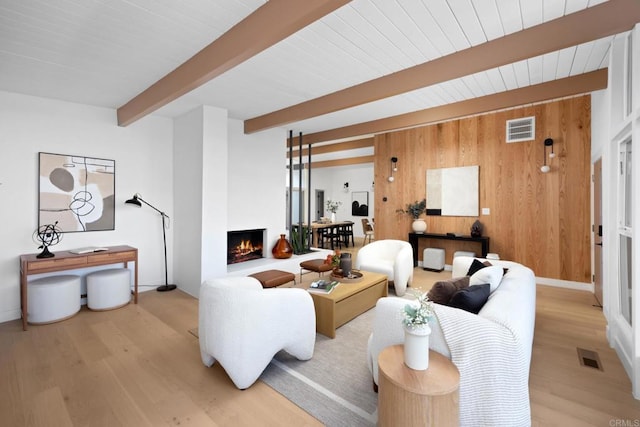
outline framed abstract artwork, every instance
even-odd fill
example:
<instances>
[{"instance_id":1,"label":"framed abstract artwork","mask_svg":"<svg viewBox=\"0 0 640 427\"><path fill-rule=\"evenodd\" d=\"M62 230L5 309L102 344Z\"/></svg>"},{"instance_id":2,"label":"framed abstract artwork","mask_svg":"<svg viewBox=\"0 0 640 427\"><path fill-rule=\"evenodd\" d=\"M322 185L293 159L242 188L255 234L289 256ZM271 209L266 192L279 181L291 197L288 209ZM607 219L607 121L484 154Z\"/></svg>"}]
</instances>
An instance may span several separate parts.
<instances>
[{"instance_id":1,"label":"framed abstract artwork","mask_svg":"<svg viewBox=\"0 0 640 427\"><path fill-rule=\"evenodd\" d=\"M368 191L353 191L352 194L352 216L368 216L369 212L368 211Z\"/></svg>"},{"instance_id":2,"label":"framed abstract artwork","mask_svg":"<svg viewBox=\"0 0 640 427\"><path fill-rule=\"evenodd\" d=\"M448 216L479 216L479 166L456 167L437 169L428 169L426 173L426 185L427 215Z\"/></svg>"},{"instance_id":3,"label":"framed abstract artwork","mask_svg":"<svg viewBox=\"0 0 640 427\"><path fill-rule=\"evenodd\" d=\"M39 152L39 193L38 226L57 223L58 227L64 232L76 232L114 230L115 226L115 161L91 157L47 153Z\"/></svg>"}]
</instances>

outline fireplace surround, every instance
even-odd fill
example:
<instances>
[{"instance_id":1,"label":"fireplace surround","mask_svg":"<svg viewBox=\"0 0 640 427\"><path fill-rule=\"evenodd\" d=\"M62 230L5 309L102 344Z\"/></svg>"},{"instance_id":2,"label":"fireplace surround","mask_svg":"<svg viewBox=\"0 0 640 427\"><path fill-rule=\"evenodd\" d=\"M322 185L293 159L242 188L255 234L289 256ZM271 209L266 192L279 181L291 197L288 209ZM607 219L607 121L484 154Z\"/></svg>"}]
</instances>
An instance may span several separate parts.
<instances>
[{"instance_id":1,"label":"fireplace surround","mask_svg":"<svg viewBox=\"0 0 640 427\"><path fill-rule=\"evenodd\" d=\"M252 260L264 258L263 254L264 236L266 229L260 229L238 230L227 232L227 265L240 263Z\"/></svg>"}]
</instances>

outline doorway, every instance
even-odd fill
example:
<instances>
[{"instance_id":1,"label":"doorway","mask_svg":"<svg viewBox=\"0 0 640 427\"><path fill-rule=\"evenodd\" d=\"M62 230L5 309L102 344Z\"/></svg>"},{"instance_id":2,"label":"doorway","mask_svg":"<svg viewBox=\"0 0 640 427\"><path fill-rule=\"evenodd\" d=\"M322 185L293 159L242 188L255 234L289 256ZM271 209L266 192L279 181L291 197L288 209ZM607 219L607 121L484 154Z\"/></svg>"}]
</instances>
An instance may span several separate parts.
<instances>
[{"instance_id":1,"label":"doorway","mask_svg":"<svg viewBox=\"0 0 640 427\"><path fill-rule=\"evenodd\" d=\"M602 236L602 174L602 159L600 158L594 163L593 184L593 202L594 222L592 230L593 236L592 240L594 244L594 273L593 277L594 283L594 293L599 305L603 306L603 271Z\"/></svg>"},{"instance_id":2,"label":"doorway","mask_svg":"<svg viewBox=\"0 0 640 427\"><path fill-rule=\"evenodd\" d=\"M315 214L315 221L320 221L321 219L324 215L324 190L315 190L316 205L315 208L316 213Z\"/></svg>"}]
</instances>

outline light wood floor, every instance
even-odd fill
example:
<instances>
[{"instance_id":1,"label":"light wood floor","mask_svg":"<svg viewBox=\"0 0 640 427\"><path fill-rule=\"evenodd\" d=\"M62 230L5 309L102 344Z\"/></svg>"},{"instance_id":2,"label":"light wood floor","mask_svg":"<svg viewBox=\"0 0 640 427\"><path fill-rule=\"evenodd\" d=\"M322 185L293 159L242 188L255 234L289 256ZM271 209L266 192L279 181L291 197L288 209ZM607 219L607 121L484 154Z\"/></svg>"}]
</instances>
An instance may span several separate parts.
<instances>
[{"instance_id":1,"label":"light wood floor","mask_svg":"<svg viewBox=\"0 0 640 427\"><path fill-rule=\"evenodd\" d=\"M201 364L197 339L187 331L197 326L197 300L179 291L164 293L152 291L141 293L138 304L107 312L92 312L85 309L71 319L50 325L32 326L24 333L18 320L0 324L0 425L13 426L277 426L319 426L319 422L260 381L245 391L237 390L217 363L210 369ZM632 399L629 381L616 355L607 345L604 333L604 318L592 295L585 292L538 286L536 325L530 381L533 425L612 426L615 420L640 420L640 402ZM597 351L605 371L580 366L576 346ZM436 280L450 273L431 273L415 269L415 285L427 289Z\"/></svg>"}]
</instances>

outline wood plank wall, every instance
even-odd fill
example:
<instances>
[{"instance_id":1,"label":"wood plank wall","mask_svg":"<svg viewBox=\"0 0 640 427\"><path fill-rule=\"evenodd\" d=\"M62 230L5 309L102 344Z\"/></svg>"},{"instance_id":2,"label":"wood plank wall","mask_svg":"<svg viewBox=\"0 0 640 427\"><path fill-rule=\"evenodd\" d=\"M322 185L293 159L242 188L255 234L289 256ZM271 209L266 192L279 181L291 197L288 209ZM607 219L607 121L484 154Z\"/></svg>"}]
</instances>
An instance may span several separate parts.
<instances>
[{"instance_id":1,"label":"wood plank wall","mask_svg":"<svg viewBox=\"0 0 640 427\"><path fill-rule=\"evenodd\" d=\"M381 134L375 136L375 239L389 238L407 240L412 220L409 215L395 212L409 203L426 197L426 169L479 165L480 207L490 208L490 215L477 217L426 217L428 232L439 233L454 232L468 235L473 222L478 218L484 227L483 235L491 237L491 251L499 254L501 258L517 261L531 267L538 277L591 283L590 238L590 95L577 97L482 115L423 127ZM506 144L506 120L534 116L536 120L536 141ZM479 253L479 246L472 243L421 240L419 259L425 246L446 248L446 263L450 264L454 250L470 250ZM550 161L551 171L546 174L540 172L544 154L543 142L545 138L553 138L556 157ZM398 157L398 170L392 183L388 182L391 166L390 157Z\"/></svg>"}]
</instances>

